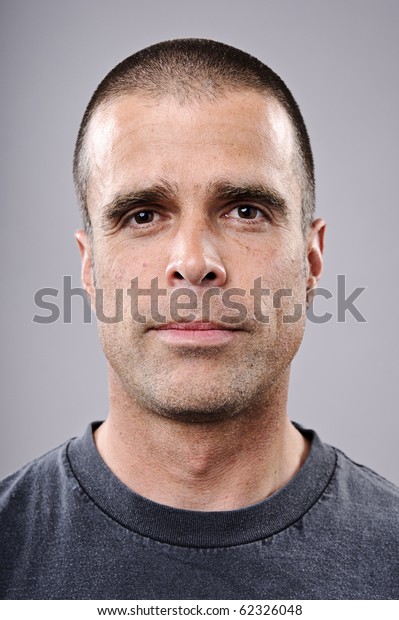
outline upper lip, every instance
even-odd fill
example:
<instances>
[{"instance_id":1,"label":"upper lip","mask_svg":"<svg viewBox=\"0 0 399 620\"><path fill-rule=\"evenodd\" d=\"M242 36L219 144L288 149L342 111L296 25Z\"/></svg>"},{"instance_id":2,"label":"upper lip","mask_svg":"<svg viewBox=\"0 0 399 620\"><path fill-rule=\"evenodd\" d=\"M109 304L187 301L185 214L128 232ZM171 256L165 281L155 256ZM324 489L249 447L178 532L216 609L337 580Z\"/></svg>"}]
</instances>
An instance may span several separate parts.
<instances>
[{"instance_id":1,"label":"upper lip","mask_svg":"<svg viewBox=\"0 0 399 620\"><path fill-rule=\"evenodd\" d=\"M163 330L172 329L179 330L196 331L219 330L236 330L240 328L238 326L230 325L223 323L216 322L196 321L187 322L186 320L181 322L170 322L165 324L159 325L154 326L154 329L159 329Z\"/></svg>"}]
</instances>

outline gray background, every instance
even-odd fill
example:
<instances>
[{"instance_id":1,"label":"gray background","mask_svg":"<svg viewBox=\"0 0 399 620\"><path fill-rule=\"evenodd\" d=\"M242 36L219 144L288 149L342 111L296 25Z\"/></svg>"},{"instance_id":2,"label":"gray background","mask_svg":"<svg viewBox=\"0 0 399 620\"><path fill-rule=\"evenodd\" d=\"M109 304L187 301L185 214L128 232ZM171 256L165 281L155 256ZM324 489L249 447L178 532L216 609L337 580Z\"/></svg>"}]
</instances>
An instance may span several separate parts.
<instances>
[{"instance_id":1,"label":"gray background","mask_svg":"<svg viewBox=\"0 0 399 620\"><path fill-rule=\"evenodd\" d=\"M1 135L1 317L1 422L0 477L70 437L81 434L89 421L107 416L106 369L94 324L83 324L80 299L75 300L72 324L33 324L35 291L43 287L61 288L63 275L71 274L74 286L80 286L80 263L72 232L80 225L71 176L71 161L75 137L85 105L100 79L120 60L143 47L168 38L194 36L218 39L258 56L284 78L300 104L311 136L316 162L319 215L328 220L323 285L335 293L337 274L347 274L347 287L368 286L357 305L368 321L362 325L349 316L346 323L337 323L335 300L320 302L316 311L332 311L335 319L323 325L309 324L301 350L293 366L289 411L291 418L317 429L322 438L399 484L397 441L399 422L396 410L398 333L397 249L398 213L398 30L399 3L395 1L248 0L190 1L82 0L78 2L3 0L0 7Z\"/></svg>"}]
</instances>

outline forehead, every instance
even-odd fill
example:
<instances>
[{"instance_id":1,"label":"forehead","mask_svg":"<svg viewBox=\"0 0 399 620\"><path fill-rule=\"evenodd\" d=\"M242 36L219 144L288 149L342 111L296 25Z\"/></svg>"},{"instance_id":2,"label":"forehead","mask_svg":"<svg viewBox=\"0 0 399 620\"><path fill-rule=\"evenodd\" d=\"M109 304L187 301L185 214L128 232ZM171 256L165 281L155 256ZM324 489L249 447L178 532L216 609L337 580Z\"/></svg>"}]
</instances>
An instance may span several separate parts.
<instances>
[{"instance_id":1,"label":"forehead","mask_svg":"<svg viewBox=\"0 0 399 620\"><path fill-rule=\"evenodd\" d=\"M234 184L243 182L266 183L297 202L300 194L296 160L296 143L291 121L282 106L273 98L250 90L226 93L218 99L190 102L183 105L170 98L155 99L136 94L125 95L101 105L92 118L88 132L86 146L89 164L88 204L90 210L108 202L117 194L139 186L156 184L161 179L168 179L183 195L194 191L198 198L202 191L220 179Z\"/></svg>"}]
</instances>

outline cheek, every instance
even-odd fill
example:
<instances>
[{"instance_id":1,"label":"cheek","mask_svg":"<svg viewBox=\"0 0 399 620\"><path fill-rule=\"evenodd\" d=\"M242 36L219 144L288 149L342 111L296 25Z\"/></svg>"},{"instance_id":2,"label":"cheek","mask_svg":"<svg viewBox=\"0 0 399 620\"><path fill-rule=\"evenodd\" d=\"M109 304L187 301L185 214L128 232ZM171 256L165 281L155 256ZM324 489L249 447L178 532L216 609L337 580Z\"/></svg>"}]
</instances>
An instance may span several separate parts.
<instances>
[{"instance_id":1,"label":"cheek","mask_svg":"<svg viewBox=\"0 0 399 620\"><path fill-rule=\"evenodd\" d=\"M96 274L99 285L109 288L129 288L132 279L139 278L139 286L144 287L149 286L152 278L162 276L162 266L164 262L162 256L153 249L150 251L144 248L138 248L132 247L128 244L123 243L119 244L110 244L104 245L96 255Z\"/></svg>"},{"instance_id":2,"label":"cheek","mask_svg":"<svg viewBox=\"0 0 399 620\"><path fill-rule=\"evenodd\" d=\"M269 293L262 296L262 308L264 313L273 318L272 322L276 326L284 326L285 331L290 332L290 325L294 331L303 323L306 311L306 275L303 251L303 245L299 243L296 245L292 242L278 244L274 247L270 245L267 251L255 253L251 273L251 283L260 276L263 289L267 289Z\"/></svg>"},{"instance_id":3,"label":"cheek","mask_svg":"<svg viewBox=\"0 0 399 620\"><path fill-rule=\"evenodd\" d=\"M139 250L130 243L108 244L103 243L97 252L96 261L96 314L105 339L110 332L117 340L117 334L131 328L131 323L137 321L140 328L141 322L141 317L149 314L152 301L149 291L153 279L158 277L158 288L163 288L164 281L162 270L165 261L160 252L146 250L142 248ZM159 303L161 307L165 299L161 297Z\"/></svg>"},{"instance_id":4,"label":"cheek","mask_svg":"<svg viewBox=\"0 0 399 620\"><path fill-rule=\"evenodd\" d=\"M306 274L303 247L301 244L297 244L289 240L285 243L281 242L267 245L266 247L253 247L249 248L245 256L241 255L237 263L242 275L250 275L250 279L261 277L263 285L273 290L280 288L297 288L305 280Z\"/></svg>"}]
</instances>

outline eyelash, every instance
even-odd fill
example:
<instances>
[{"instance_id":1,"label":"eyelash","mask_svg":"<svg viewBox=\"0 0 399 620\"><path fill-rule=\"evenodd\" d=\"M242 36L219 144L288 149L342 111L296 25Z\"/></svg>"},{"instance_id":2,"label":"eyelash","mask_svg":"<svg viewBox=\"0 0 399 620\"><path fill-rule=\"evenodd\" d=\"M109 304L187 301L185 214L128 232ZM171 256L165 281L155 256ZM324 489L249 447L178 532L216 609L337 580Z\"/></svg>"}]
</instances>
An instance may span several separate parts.
<instances>
[{"instance_id":1,"label":"eyelash","mask_svg":"<svg viewBox=\"0 0 399 620\"><path fill-rule=\"evenodd\" d=\"M141 213L151 213L155 215L160 215L158 212L151 208L141 208L125 217L122 221L121 227L123 228L127 227L134 228L145 228L153 224L153 221L140 224L136 222L134 224L130 224L134 217Z\"/></svg>"},{"instance_id":2,"label":"eyelash","mask_svg":"<svg viewBox=\"0 0 399 620\"><path fill-rule=\"evenodd\" d=\"M238 204L231 206L228 211L223 214L223 217L244 222L248 225L258 225L260 222L265 221L270 222L272 219L270 215L266 210L258 206L253 205L249 203ZM128 227L138 229L144 229L149 226L153 225L154 221L141 223L136 222L132 224L132 219L140 213L148 213L159 216L162 215L153 208L149 207L150 208L142 208L129 214L122 222L121 227L123 228ZM230 214L237 209L246 208L256 209L260 217L248 218L231 217Z\"/></svg>"},{"instance_id":3,"label":"eyelash","mask_svg":"<svg viewBox=\"0 0 399 620\"><path fill-rule=\"evenodd\" d=\"M248 203L243 203L234 206L229 212L225 214L225 217L229 217L233 210L245 208L255 209L261 217L249 218L230 218L239 220L244 221L248 224L252 225L259 224L260 221L266 221L270 222L271 218L270 214L264 209L259 206Z\"/></svg>"}]
</instances>

